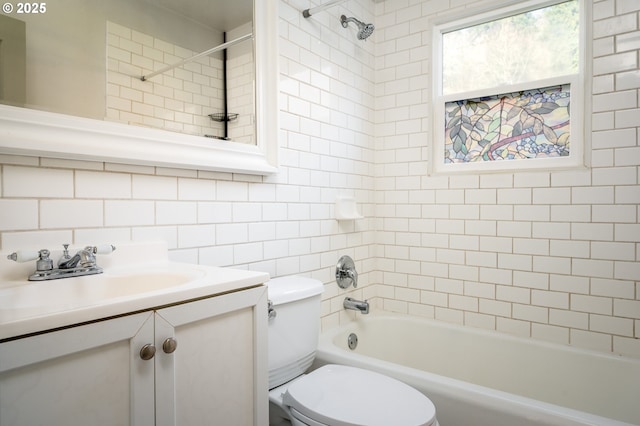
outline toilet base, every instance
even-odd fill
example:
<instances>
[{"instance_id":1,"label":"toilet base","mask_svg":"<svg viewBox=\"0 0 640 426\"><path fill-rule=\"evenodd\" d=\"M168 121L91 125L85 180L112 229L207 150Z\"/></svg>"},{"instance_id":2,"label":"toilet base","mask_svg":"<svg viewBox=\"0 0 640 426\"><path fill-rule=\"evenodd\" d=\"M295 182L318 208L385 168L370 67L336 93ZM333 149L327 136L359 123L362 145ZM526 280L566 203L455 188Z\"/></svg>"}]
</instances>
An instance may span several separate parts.
<instances>
[{"instance_id":1,"label":"toilet base","mask_svg":"<svg viewBox=\"0 0 640 426\"><path fill-rule=\"evenodd\" d=\"M276 404L269 403L269 426L292 426L291 422L288 417L285 417L286 414Z\"/></svg>"},{"instance_id":2,"label":"toilet base","mask_svg":"<svg viewBox=\"0 0 640 426\"><path fill-rule=\"evenodd\" d=\"M293 380L275 388L269 391L269 426L324 426L312 420L308 422L303 422L291 413L291 409L283 403L283 396L286 392L289 386L289 385L305 375L302 375Z\"/></svg>"},{"instance_id":3,"label":"toilet base","mask_svg":"<svg viewBox=\"0 0 640 426\"><path fill-rule=\"evenodd\" d=\"M291 415L288 408L283 404L283 395L287 390L289 383L286 383L269 391L269 426L291 426Z\"/></svg>"}]
</instances>

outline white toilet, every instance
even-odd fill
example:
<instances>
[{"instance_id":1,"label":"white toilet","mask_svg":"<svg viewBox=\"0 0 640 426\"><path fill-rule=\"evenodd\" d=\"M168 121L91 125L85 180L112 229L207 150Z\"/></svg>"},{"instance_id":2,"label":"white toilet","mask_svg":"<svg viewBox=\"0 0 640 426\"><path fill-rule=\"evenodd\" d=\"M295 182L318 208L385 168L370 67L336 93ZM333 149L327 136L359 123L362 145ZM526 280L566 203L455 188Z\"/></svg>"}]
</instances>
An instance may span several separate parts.
<instances>
[{"instance_id":1,"label":"white toilet","mask_svg":"<svg viewBox=\"0 0 640 426\"><path fill-rule=\"evenodd\" d=\"M268 296L271 303L270 310L268 345L270 416L270 426L290 424L297 426L377 426L438 426L434 405L428 398L415 389L395 379L368 370L347 366L329 364L305 374L314 359L319 337L322 284L319 280L295 276L271 279L268 283Z\"/></svg>"}]
</instances>

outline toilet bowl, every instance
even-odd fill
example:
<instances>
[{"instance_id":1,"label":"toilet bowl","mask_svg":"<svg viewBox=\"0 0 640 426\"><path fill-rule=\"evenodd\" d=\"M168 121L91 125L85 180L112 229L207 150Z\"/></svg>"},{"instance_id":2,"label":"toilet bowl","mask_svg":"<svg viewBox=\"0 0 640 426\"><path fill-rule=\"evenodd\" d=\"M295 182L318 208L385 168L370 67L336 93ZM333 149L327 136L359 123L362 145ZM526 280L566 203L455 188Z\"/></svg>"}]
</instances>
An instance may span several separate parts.
<instances>
[{"instance_id":1,"label":"toilet bowl","mask_svg":"<svg viewBox=\"0 0 640 426\"><path fill-rule=\"evenodd\" d=\"M329 364L322 367L270 391L270 403L279 406L285 413L288 409L291 423L295 426L309 425L318 426L345 426L358 425L375 426L404 425L437 426L435 407L428 398L413 388L395 379L370 371L353 367Z\"/></svg>"},{"instance_id":2,"label":"toilet bowl","mask_svg":"<svg viewBox=\"0 0 640 426\"><path fill-rule=\"evenodd\" d=\"M377 426L437 426L436 411L432 402L424 395L415 389L397 380L375 372L349 366L330 364L307 372L313 361L318 340L320 320L320 305L323 286L320 281L301 277L284 277L270 280L267 285L270 303L269 332L269 372L270 426L290 424L297 426Z\"/></svg>"}]
</instances>

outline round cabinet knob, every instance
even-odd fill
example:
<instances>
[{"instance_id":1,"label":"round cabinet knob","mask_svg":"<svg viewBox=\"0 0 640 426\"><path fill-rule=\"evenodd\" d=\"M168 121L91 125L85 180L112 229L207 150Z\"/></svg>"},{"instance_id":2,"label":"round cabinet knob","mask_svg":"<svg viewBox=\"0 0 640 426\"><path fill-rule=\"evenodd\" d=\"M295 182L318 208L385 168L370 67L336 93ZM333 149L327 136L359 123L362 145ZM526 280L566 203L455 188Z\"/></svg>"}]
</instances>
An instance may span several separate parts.
<instances>
[{"instance_id":1,"label":"round cabinet knob","mask_svg":"<svg viewBox=\"0 0 640 426\"><path fill-rule=\"evenodd\" d=\"M170 354L174 352L177 348L177 342L178 341L173 338L167 338L163 343L162 347L164 352L168 354Z\"/></svg>"},{"instance_id":2,"label":"round cabinet knob","mask_svg":"<svg viewBox=\"0 0 640 426\"><path fill-rule=\"evenodd\" d=\"M141 359L146 360L150 360L154 357L156 350L155 346L151 344L147 344L142 347L140 351L140 355Z\"/></svg>"}]
</instances>

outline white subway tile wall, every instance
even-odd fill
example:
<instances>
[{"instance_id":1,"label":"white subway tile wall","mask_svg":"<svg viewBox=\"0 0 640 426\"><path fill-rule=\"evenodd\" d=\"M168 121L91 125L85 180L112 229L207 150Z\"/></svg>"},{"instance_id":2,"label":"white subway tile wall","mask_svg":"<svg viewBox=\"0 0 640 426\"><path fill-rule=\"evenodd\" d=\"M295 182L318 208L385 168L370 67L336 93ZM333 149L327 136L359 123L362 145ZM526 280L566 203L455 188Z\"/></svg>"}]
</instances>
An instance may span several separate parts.
<instances>
[{"instance_id":1,"label":"white subway tile wall","mask_svg":"<svg viewBox=\"0 0 640 426\"><path fill-rule=\"evenodd\" d=\"M639 190L639 102L640 76L638 60L640 3L631 1L611 0L592 2L593 48L589 63L593 71L587 120L591 125L591 167L586 170L498 173L490 175L426 176L431 120L422 109L432 96L425 84L429 76L430 35L428 19L445 11L477 6L475 1L432 1L412 2L388 0L376 4L376 153L376 269L382 272L377 301L383 308L545 340L640 357L639 322L640 313ZM407 289L421 291L420 301L407 297ZM420 263L419 273L407 268L407 259ZM420 154L404 155L413 148Z\"/></svg>"},{"instance_id":2,"label":"white subway tile wall","mask_svg":"<svg viewBox=\"0 0 640 426\"><path fill-rule=\"evenodd\" d=\"M179 46L112 22L107 22L107 82L106 119L120 122L196 135L225 136L223 122L210 120L209 114L224 114L224 100L223 64L221 54L205 56L142 82L140 77L200 53ZM228 113L237 114L236 118L228 123L227 136L240 143L255 144L254 120L253 57L251 42L229 48L227 64Z\"/></svg>"},{"instance_id":3,"label":"white subway tile wall","mask_svg":"<svg viewBox=\"0 0 640 426\"><path fill-rule=\"evenodd\" d=\"M207 56L144 81L139 80L141 76L199 53L172 44L113 22L107 22L107 84L106 119L121 122L197 135L211 134L221 136L222 127L209 119L208 114L223 111L222 77L222 59Z\"/></svg>"},{"instance_id":4,"label":"white subway tile wall","mask_svg":"<svg viewBox=\"0 0 640 426\"><path fill-rule=\"evenodd\" d=\"M638 53L640 3L634 0L593 1L593 68L591 110L585 120L592 125L591 167L585 170L446 176L426 176L430 138L429 91L430 17L448 10L475 6L478 1L418 1L394 0L349 2L305 20L299 11L309 6L293 0L280 1L280 173L267 177L8 156L0 156L0 243L3 250L77 243L159 239L169 242L172 260L266 271L273 276L299 274L318 278L325 283L321 321L326 329L354 317L355 313L343 311L342 300L348 292L338 289L333 277L335 264L343 253L354 257L360 274L359 288L349 291L353 297L370 299L374 309L384 309L575 346L640 357L640 146L637 132L640 125ZM365 220L337 222L333 215L336 194L354 194ZM342 12L376 24L376 31L365 43L357 40L353 29L344 30L337 19Z\"/></svg>"}]
</instances>

